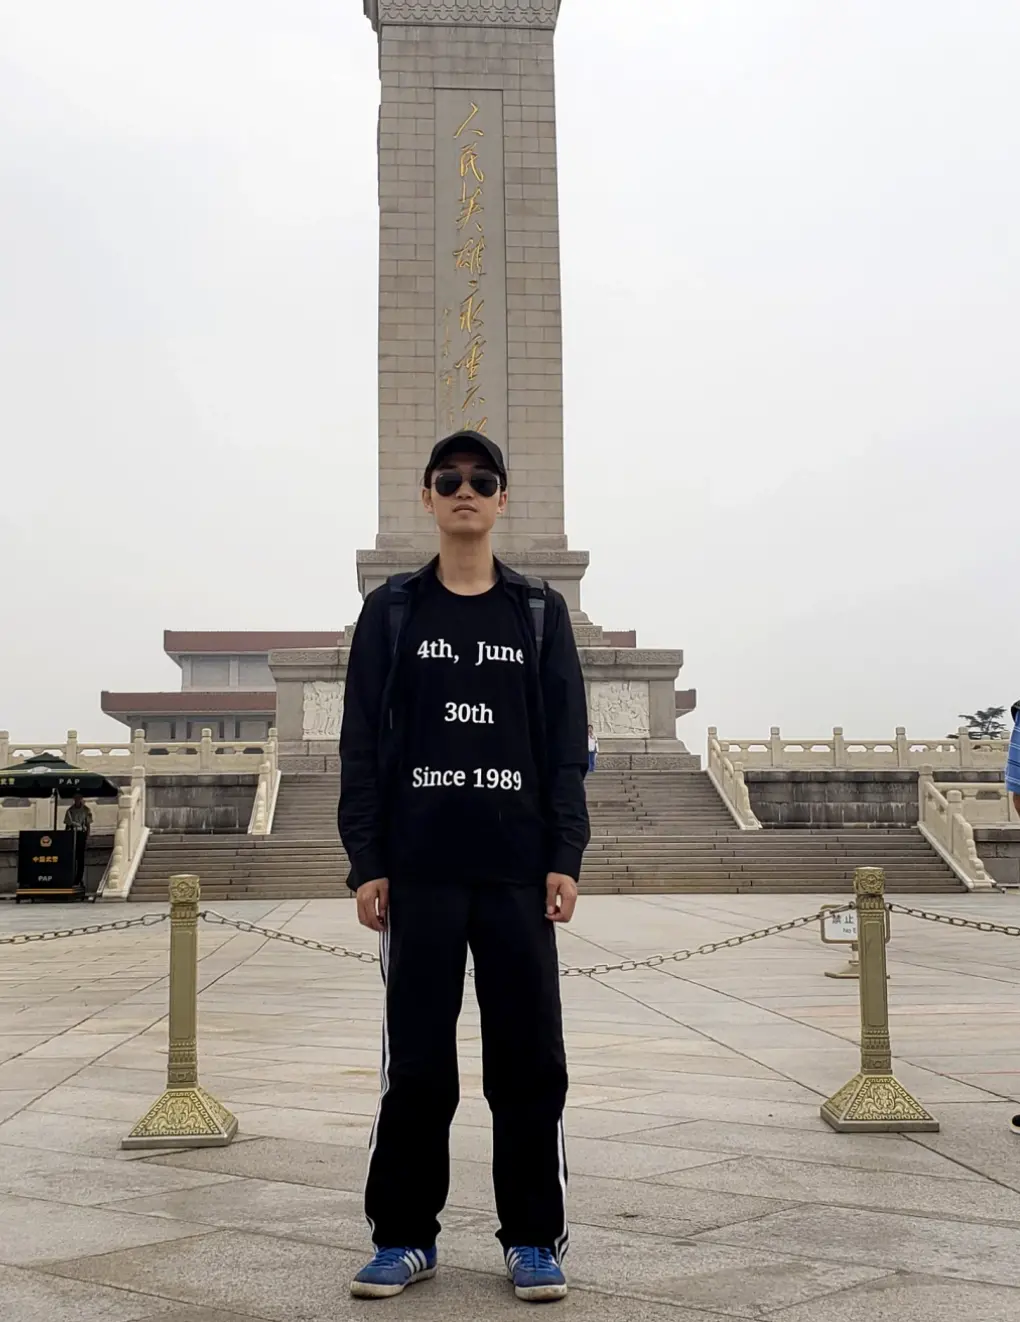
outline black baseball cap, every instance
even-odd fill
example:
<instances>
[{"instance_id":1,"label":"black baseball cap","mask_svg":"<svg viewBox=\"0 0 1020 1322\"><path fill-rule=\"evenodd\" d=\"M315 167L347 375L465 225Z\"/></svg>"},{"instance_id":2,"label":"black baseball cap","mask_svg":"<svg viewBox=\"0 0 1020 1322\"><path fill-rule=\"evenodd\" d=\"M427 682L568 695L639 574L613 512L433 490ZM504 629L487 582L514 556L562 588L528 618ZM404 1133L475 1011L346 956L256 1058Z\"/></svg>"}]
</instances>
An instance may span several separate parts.
<instances>
[{"instance_id":1,"label":"black baseball cap","mask_svg":"<svg viewBox=\"0 0 1020 1322\"><path fill-rule=\"evenodd\" d=\"M503 488L507 487L507 472L502 452L497 444L479 432L464 429L438 442L433 449L426 467L424 477L424 486L430 486L432 474L449 455L464 452L478 454L497 475Z\"/></svg>"}]
</instances>

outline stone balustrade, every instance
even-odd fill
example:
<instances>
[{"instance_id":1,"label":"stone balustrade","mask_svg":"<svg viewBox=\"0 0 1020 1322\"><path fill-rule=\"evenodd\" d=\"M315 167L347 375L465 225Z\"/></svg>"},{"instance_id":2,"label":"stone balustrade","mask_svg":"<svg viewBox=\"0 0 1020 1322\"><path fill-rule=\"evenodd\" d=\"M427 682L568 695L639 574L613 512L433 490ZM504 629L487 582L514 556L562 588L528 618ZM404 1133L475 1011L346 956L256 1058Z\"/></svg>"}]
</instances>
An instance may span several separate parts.
<instances>
[{"instance_id":1,"label":"stone balustrade","mask_svg":"<svg viewBox=\"0 0 1020 1322\"><path fill-rule=\"evenodd\" d=\"M961 797L961 809L967 821L973 826L987 827L1000 826L1020 826L1020 817L1015 808L1012 795L1003 783L954 783L942 781L937 788L944 794L958 792Z\"/></svg>"},{"instance_id":2,"label":"stone balustrade","mask_svg":"<svg viewBox=\"0 0 1020 1322\"><path fill-rule=\"evenodd\" d=\"M733 739L720 736L716 727L709 730L709 748L716 740L721 754L734 764L739 763L747 770L765 768L787 770L847 769L852 770L915 769L928 765L934 769L1001 770L1005 764L1008 747L1008 740L974 740L964 727L955 736L936 739L916 739L908 736L904 727L898 727L892 739L849 739L841 727L834 728L831 738L792 739L782 736L779 727L773 727L766 739Z\"/></svg>"},{"instance_id":3,"label":"stone balustrade","mask_svg":"<svg viewBox=\"0 0 1020 1322\"><path fill-rule=\"evenodd\" d=\"M963 791L959 788L950 789L945 793L935 784L933 768L925 765L919 772L919 830L945 859L970 890L988 890L993 888L993 883L977 850L973 827L963 812ZM984 787L974 786L969 788L979 789Z\"/></svg>"},{"instance_id":4,"label":"stone balustrade","mask_svg":"<svg viewBox=\"0 0 1020 1322\"><path fill-rule=\"evenodd\" d=\"M199 741L146 741L141 731L136 731L131 743L107 744L80 742L76 730L67 731L67 740L48 743L23 743L11 739L8 731L0 731L0 767L15 766L36 755L50 753L63 758L72 765L106 775L131 775L134 768L141 767L149 774L185 771L194 773L241 772L258 773L267 757L275 766L277 741L275 728L266 740L244 740L214 741L210 729L204 729Z\"/></svg>"},{"instance_id":5,"label":"stone balustrade","mask_svg":"<svg viewBox=\"0 0 1020 1322\"><path fill-rule=\"evenodd\" d=\"M145 771L141 766L133 768L130 786L119 794L117 808L117 821L111 858L100 888L103 898L111 900L122 900L127 898L150 833L146 823Z\"/></svg>"},{"instance_id":6,"label":"stone balustrade","mask_svg":"<svg viewBox=\"0 0 1020 1322\"><path fill-rule=\"evenodd\" d=\"M262 763L259 769L259 777L248 830L249 835L268 836L271 832L281 780L278 753L278 743L275 730L271 730L266 759Z\"/></svg>"},{"instance_id":7,"label":"stone balustrade","mask_svg":"<svg viewBox=\"0 0 1020 1322\"><path fill-rule=\"evenodd\" d=\"M743 764L739 761L735 762L724 753L714 730L710 730L708 746L707 771L709 777L723 801L741 830L761 830L762 827L753 810L745 777Z\"/></svg>"}]
</instances>

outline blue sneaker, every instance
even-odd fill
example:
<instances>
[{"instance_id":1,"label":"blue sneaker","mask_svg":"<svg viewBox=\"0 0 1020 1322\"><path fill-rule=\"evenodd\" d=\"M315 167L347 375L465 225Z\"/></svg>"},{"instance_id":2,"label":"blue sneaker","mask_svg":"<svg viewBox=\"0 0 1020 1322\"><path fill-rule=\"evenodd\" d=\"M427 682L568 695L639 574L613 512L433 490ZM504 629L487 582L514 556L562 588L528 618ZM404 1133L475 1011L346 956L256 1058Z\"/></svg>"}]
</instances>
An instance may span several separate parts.
<instances>
[{"instance_id":1,"label":"blue sneaker","mask_svg":"<svg viewBox=\"0 0 1020 1322\"><path fill-rule=\"evenodd\" d=\"M558 1300L567 1296L568 1288L564 1275L554 1255L549 1249L537 1247L511 1247L506 1254L506 1263L508 1274L514 1286L517 1298L530 1302L545 1302Z\"/></svg>"},{"instance_id":2,"label":"blue sneaker","mask_svg":"<svg viewBox=\"0 0 1020 1322\"><path fill-rule=\"evenodd\" d=\"M435 1277L437 1269L437 1252L434 1246L428 1249L392 1247L378 1249L373 1259L357 1275L351 1283L350 1292L353 1297L365 1299L387 1298L400 1294L410 1285Z\"/></svg>"}]
</instances>

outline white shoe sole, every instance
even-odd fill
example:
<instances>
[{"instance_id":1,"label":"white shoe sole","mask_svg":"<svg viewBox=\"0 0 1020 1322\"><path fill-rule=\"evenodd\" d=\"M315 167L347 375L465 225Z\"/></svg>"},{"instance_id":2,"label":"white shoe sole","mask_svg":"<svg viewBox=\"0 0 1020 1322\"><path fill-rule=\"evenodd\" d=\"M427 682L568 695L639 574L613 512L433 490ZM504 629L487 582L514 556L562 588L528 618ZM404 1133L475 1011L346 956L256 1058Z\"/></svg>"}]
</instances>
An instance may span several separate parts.
<instances>
[{"instance_id":1,"label":"white shoe sole","mask_svg":"<svg viewBox=\"0 0 1020 1322\"><path fill-rule=\"evenodd\" d=\"M552 1302L565 1298L568 1293L568 1284L558 1285L549 1285L530 1287L515 1287L515 1295L520 1300L533 1303Z\"/></svg>"},{"instance_id":2,"label":"white shoe sole","mask_svg":"<svg viewBox=\"0 0 1020 1322\"><path fill-rule=\"evenodd\" d=\"M384 1285L364 1282L352 1281L350 1288L351 1297L362 1299L381 1299L394 1297L400 1294L410 1286L422 1281L434 1278L438 1272L436 1267L419 1272L412 1277L403 1285Z\"/></svg>"}]
</instances>

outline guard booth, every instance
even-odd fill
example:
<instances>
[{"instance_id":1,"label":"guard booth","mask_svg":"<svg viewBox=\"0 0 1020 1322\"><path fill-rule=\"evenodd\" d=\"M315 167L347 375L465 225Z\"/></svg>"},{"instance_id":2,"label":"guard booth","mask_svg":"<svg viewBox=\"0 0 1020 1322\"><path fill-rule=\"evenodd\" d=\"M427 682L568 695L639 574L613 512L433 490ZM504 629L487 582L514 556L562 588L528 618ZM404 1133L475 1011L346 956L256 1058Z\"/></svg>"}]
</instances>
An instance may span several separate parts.
<instances>
[{"instance_id":1,"label":"guard booth","mask_svg":"<svg viewBox=\"0 0 1020 1322\"><path fill-rule=\"evenodd\" d=\"M105 776L73 766L53 754L44 753L0 771L0 794L28 798L51 798L53 803L53 824L50 830L26 830L19 833L17 903L23 899L84 900L88 894L83 873L81 886L76 884L81 858L78 852L87 849L87 832L58 829L59 803L79 797L86 799L117 799L119 787Z\"/></svg>"},{"instance_id":2,"label":"guard booth","mask_svg":"<svg viewBox=\"0 0 1020 1322\"><path fill-rule=\"evenodd\" d=\"M22 898L83 899L86 892L84 884L80 887L76 885L76 848L79 832L67 830L55 831L22 830L19 834L16 902L20 902ZM86 847L83 840L80 847Z\"/></svg>"}]
</instances>

